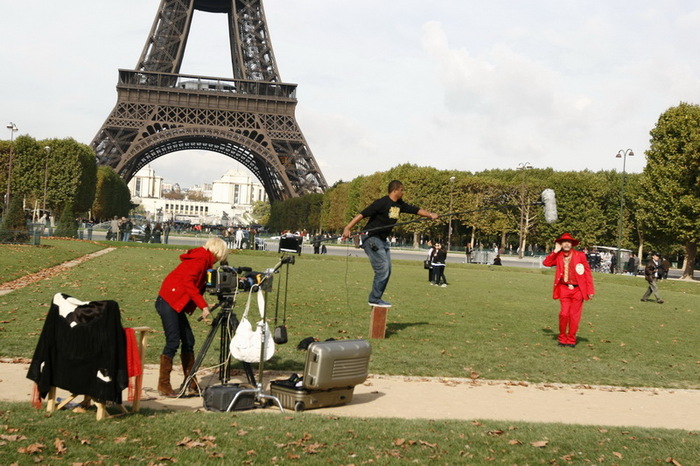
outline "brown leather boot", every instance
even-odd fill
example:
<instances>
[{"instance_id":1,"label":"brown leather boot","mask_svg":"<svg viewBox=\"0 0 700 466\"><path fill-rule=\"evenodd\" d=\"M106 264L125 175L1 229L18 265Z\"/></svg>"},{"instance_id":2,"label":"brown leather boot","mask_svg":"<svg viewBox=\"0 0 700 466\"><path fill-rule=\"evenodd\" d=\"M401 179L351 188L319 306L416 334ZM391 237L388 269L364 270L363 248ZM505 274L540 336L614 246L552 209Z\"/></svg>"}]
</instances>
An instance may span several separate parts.
<instances>
[{"instance_id":1,"label":"brown leather boot","mask_svg":"<svg viewBox=\"0 0 700 466\"><path fill-rule=\"evenodd\" d=\"M194 353L189 353L181 352L181 359L184 376L186 381L189 375L194 364L195 358ZM199 394L198 386L195 378L193 377L186 389L186 394L189 396L198 396Z\"/></svg>"},{"instance_id":2,"label":"brown leather boot","mask_svg":"<svg viewBox=\"0 0 700 466\"><path fill-rule=\"evenodd\" d=\"M176 398L178 395L172 388L170 381L170 374L172 370L172 366L173 360L168 356L164 354L161 354L160 359L160 367L157 391L163 396L170 398Z\"/></svg>"}]
</instances>

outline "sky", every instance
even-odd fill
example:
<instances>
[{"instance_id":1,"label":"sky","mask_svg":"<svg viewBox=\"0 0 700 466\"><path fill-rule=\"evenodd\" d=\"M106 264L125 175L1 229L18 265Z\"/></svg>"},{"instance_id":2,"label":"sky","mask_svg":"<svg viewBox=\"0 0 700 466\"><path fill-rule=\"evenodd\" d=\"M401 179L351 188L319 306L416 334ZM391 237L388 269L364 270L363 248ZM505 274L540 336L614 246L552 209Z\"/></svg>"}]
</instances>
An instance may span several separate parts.
<instances>
[{"instance_id":1,"label":"sky","mask_svg":"<svg viewBox=\"0 0 700 466\"><path fill-rule=\"evenodd\" d=\"M514 169L523 164L558 170L622 170L622 161L614 156L620 150L633 149L635 156L625 160L627 172L640 172L645 164L644 152L649 146L649 133L663 112L681 102L700 103L700 3L687 0L577 0L483 1L461 0L263 0L268 25L281 80L298 85L296 119L329 185L408 163L448 170ZM14 121L20 132L39 139L71 137L88 145L116 104L117 69L135 69L161 0L72 0L67 2L26 0L3 3L0 13L0 117L4 126ZM180 73L232 78L226 15L196 12ZM166 181L186 187L219 179L227 170L242 166L226 156L203 152L169 154L151 164ZM0 138L11 138L6 129Z\"/></svg>"}]
</instances>

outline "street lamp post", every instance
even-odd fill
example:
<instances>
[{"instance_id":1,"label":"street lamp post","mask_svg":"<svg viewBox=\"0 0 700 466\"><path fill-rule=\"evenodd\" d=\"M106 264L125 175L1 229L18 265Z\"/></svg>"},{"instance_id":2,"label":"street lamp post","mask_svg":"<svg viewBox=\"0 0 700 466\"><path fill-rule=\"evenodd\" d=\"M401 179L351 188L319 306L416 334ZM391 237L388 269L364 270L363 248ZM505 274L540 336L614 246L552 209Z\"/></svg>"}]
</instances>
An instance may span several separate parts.
<instances>
[{"instance_id":1,"label":"street lamp post","mask_svg":"<svg viewBox=\"0 0 700 466\"><path fill-rule=\"evenodd\" d=\"M44 149L46 153L45 172L44 189L42 210L44 215L46 214L46 202L47 195L48 173L48 167L49 159L51 151L51 147L46 145Z\"/></svg>"},{"instance_id":2,"label":"street lamp post","mask_svg":"<svg viewBox=\"0 0 700 466\"><path fill-rule=\"evenodd\" d=\"M620 205L619 222L618 239L616 259L617 259L616 264L617 269L620 270L621 266L620 262L621 260L621 251L623 227L624 219L623 221L624 211L624 192L626 177L626 160L627 156L634 156L633 150L629 148L626 150L619 150L615 157L623 159L623 164L620 197Z\"/></svg>"},{"instance_id":3,"label":"street lamp post","mask_svg":"<svg viewBox=\"0 0 700 466\"><path fill-rule=\"evenodd\" d=\"M453 176L449 178L450 184L450 198L449 213L451 214L453 209L453 188L455 177ZM451 244L452 228L452 214L450 216L448 230L447 252L449 252Z\"/></svg>"},{"instance_id":4,"label":"street lamp post","mask_svg":"<svg viewBox=\"0 0 700 466\"><path fill-rule=\"evenodd\" d=\"M8 166L7 186L5 203L6 201L6 213L9 209L11 192L11 185L12 165L14 149L14 133L18 131L17 127L12 121L5 127L10 130L11 136L11 142L9 159Z\"/></svg>"},{"instance_id":5,"label":"street lamp post","mask_svg":"<svg viewBox=\"0 0 700 466\"><path fill-rule=\"evenodd\" d=\"M519 242L518 255L521 260L524 256L525 222L525 176L526 170L532 169L533 167L529 162L519 163L517 169L522 171L522 180L520 198L520 219L519 238Z\"/></svg>"}]
</instances>

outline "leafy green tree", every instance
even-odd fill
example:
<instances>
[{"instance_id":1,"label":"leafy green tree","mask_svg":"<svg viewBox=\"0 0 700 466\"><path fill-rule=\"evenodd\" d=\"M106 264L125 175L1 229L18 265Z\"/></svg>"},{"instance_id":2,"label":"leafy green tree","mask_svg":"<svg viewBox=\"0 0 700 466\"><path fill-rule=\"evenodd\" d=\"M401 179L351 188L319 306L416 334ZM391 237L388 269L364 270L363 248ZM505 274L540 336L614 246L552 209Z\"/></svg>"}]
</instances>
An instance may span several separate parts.
<instances>
[{"instance_id":1,"label":"leafy green tree","mask_svg":"<svg viewBox=\"0 0 700 466\"><path fill-rule=\"evenodd\" d=\"M651 144L646 153L647 161L641 180L644 195L640 200L641 214L646 227L652 234L676 237L685 245L685 261L682 278L693 279L698 243L700 239L700 106L686 103L682 103L669 109L661 115L654 129L651 130Z\"/></svg>"},{"instance_id":2,"label":"leafy green tree","mask_svg":"<svg viewBox=\"0 0 700 466\"><path fill-rule=\"evenodd\" d=\"M96 162L94 154L90 148L71 139L56 139L37 141L32 137L24 135L15 139L12 175L12 192L22 197L28 205L43 206L45 187L47 209L60 210L67 203L73 203L76 212L84 213L88 211L93 201L96 181Z\"/></svg>"},{"instance_id":3,"label":"leafy green tree","mask_svg":"<svg viewBox=\"0 0 700 466\"><path fill-rule=\"evenodd\" d=\"M262 225L266 225L269 221L270 215L270 203L263 201L254 201L252 208L252 216L254 220L258 223Z\"/></svg>"},{"instance_id":4,"label":"leafy green tree","mask_svg":"<svg viewBox=\"0 0 700 466\"><path fill-rule=\"evenodd\" d=\"M30 240L25 217L23 212L21 196L12 196L9 208L0 225L0 243L24 243Z\"/></svg>"},{"instance_id":5,"label":"leafy green tree","mask_svg":"<svg viewBox=\"0 0 700 466\"><path fill-rule=\"evenodd\" d=\"M322 230L327 231L340 232L349 221L348 196L350 185L347 181L342 183L338 183L328 190L324 195L322 210Z\"/></svg>"},{"instance_id":6,"label":"leafy green tree","mask_svg":"<svg viewBox=\"0 0 700 466\"><path fill-rule=\"evenodd\" d=\"M72 203L68 202L64 207L58 222L54 235L58 237L73 238L77 237L77 224L76 224L74 211Z\"/></svg>"},{"instance_id":7,"label":"leafy green tree","mask_svg":"<svg viewBox=\"0 0 700 466\"><path fill-rule=\"evenodd\" d=\"M191 201L206 202L210 201L210 197L205 195L203 192L199 191L188 191L186 198Z\"/></svg>"},{"instance_id":8,"label":"leafy green tree","mask_svg":"<svg viewBox=\"0 0 700 466\"><path fill-rule=\"evenodd\" d=\"M127 185L122 178L118 176L110 167L100 166L97 171L96 193L92 208L93 214L95 217L104 221L115 216L126 216L133 207L133 205L130 200L130 193Z\"/></svg>"}]
</instances>

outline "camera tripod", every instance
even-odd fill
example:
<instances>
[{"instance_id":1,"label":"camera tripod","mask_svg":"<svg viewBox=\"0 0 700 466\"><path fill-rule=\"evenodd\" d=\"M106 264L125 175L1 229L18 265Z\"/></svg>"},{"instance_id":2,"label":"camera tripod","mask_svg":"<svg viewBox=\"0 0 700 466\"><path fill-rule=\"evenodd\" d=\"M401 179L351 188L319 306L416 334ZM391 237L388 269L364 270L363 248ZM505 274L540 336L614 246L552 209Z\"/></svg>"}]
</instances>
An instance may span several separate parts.
<instances>
[{"instance_id":1,"label":"camera tripod","mask_svg":"<svg viewBox=\"0 0 700 466\"><path fill-rule=\"evenodd\" d=\"M252 385L256 388L240 390L233 398L225 411L229 411L235 406L238 399L246 394L251 394L255 396L256 401L264 404L274 402L279 407L280 411L284 413L284 409L278 397L264 392L263 371L264 371L266 336L266 329L264 325L261 335L261 344L258 373L260 380ZM288 277L289 269L289 265L295 263L294 256L288 256L284 253L279 262L272 268L266 271L260 284L257 293L266 293L272 289L272 276L285 264L287 265L286 272ZM266 320L266 309L260 309L262 315L262 319Z\"/></svg>"},{"instance_id":2,"label":"camera tripod","mask_svg":"<svg viewBox=\"0 0 700 466\"><path fill-rule=\"evenodd\" d=\"M215 337L219 333L220 342L219 361L219 380L222 384L227 383L230 379L231 365L231 361L229 357L229 347L231 336L235 331L239 323L236 314L232 311L235 300L235 293L219 294L219 301L211 310L221 309L214 319L209 332L195 360L188 376L183 383L177 397L183 396L187 388L194 379ZM249 383L253 386L257 385L251 364L246 362L242 362L243 368L245 372Z\"/></svg>"}]
</instances>

